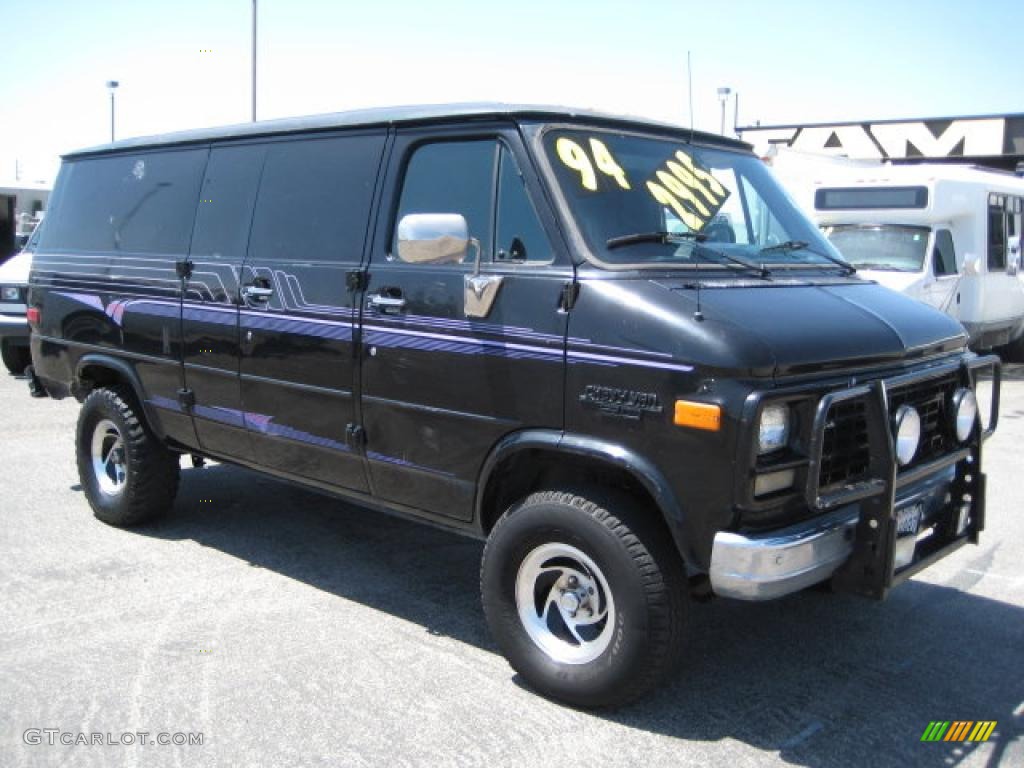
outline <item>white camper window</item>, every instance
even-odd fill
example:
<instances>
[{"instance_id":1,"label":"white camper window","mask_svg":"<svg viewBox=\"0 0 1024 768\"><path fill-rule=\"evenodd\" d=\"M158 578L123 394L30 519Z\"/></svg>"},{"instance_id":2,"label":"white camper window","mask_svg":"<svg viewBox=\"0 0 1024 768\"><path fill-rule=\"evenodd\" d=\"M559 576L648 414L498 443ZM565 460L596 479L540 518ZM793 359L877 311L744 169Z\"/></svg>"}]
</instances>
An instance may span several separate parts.
<instances>
[{"instance_id":1,"label":"white camper window","mask_svg":"<svg viewBox=\"0 0 1024 768\"><path fill-rule=\"evenodd\" d=\"M946 229L940 229L936 231L933 253L933 262L934 272L936 276L952 275L957 273L954 245L951 233Z\"/></svg>"},{"instance_id":2,"label":"white camper window","mask_svg":"<svg viewBox=\"0 0 1024 768\"><path fill-rule=\"evenodd\" d=\"M988 243L987 262L989 271L1004 271L1007 266L1007 214L1005 208L1005 196L992 194L989 198L988 215Z\"/></svg>"}]
</instances>

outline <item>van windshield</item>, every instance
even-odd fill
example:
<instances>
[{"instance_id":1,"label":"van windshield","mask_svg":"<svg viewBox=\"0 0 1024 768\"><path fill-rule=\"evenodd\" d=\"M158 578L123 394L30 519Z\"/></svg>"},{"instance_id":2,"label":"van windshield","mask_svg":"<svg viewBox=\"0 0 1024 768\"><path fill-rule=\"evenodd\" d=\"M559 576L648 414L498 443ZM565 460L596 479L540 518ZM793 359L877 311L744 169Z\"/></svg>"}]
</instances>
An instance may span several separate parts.
<instances>
[{"instance_id":1,"label":"van windshield","mask_svg":"<svg viewBox=\"0 0 1024 768\"><path fill-rule=\"evenodd\" d=\"M930 231L928 227L902 225L864 225L840 224L821 227L824 234L848 262L859 269L905 272L920 272L923 268Z\"/></svg>"},{"instance_id":2,"label":"van windshield","mask_svg":"<svg viewBox=\"0 0 1024 768\"><path fill-rule=\"evenodd\" d=\"M613 265L733 267L740 261L757 265L835 267L838 253L798 209L757 157L744 153L700 147L679 140L656 138L602 130L558 130L547 132L543 143L557 182L593 255L600 261Z\"/></svg>"}]
</instances>

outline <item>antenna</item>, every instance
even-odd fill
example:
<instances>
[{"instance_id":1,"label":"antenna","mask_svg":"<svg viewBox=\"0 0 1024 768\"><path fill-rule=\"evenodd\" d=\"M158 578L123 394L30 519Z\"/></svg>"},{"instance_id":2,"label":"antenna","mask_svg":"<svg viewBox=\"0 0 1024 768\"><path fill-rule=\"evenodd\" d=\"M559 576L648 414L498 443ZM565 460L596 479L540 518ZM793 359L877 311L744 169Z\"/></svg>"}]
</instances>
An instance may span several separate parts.
<instances>
[{"instance_id":1,"label":"antenna","mask_svg":"<svg viewBox=\"0 0 1024 768\"><path fill-rule=\"evenodd\" d=\"M690 124L690 144L693 145L694 129L694 119L693 100L692 77L691 52L688 49L687 55L688 95L689 102ZM701 281L698 275L696 282L696 299L697 307L693 318L698 322L703 322L704 318L702 311L701 300Z\"/></svg>"},{"instance_id":2,"label":"antenna","mask_svg":"<svg viewBox=\"0 0 1024 768\"><path fill-rule=\"evenodd\" d=\"M690 144L692 145L693 141L694 125L693 95L692 88L692 76L691 53L688 49L687 54L688 93L689 101L690 125Z\"/></svg>"},{"instance_id":3,"label":"antenna","mask_svg":"<svg viewBox=\"0 0 1024 768\"><path fill-rule=\"evenodd\" d=\"M739 95L738 91L735 95L734 108L734 121L733 132L735 137L742 138L738 129L738 119L739 99Z\"/></svg>"}]
</instances>

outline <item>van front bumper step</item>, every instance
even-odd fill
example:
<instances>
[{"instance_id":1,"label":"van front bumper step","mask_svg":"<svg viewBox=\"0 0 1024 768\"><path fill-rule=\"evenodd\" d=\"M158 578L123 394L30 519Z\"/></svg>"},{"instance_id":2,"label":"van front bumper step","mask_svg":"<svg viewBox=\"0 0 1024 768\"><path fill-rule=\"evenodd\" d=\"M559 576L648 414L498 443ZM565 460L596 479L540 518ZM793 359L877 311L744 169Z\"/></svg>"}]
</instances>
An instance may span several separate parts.
<instances>
[{"instance_id":1,"label":"van front bumper step","mask_svg":"<svg viewBox=\"0 0 1024 768\"><path fill-rule=\"evenodd\" d=\"M764 600L776 598L802 589L827 579L847 560L853 551L855 531L860 515L858 505L849 505L821 517L761 535L746 535L730 532L718 532L714 538L710 572L711 589L718 595L746 600Z\"/></svg>"}]
</instances>

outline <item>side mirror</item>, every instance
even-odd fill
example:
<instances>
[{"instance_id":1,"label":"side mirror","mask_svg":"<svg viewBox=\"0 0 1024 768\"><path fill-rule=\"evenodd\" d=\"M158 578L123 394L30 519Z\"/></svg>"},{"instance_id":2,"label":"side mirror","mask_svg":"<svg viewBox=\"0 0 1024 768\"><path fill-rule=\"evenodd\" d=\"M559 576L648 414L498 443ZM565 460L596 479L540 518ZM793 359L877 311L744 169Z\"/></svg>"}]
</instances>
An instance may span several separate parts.
<instances>
[{"instance_id":1,"label":"side mirror","mask_svg":"<svg viewBox=\"0 0 1024 768\"><path fill-rule=\"evenodd\" d=\"M398 256L404 262L418 264L457 264L464 261L471 241L468 234L468 224L461 214L435 213L427 214L410 214L402 217L398 226Z\"/></svg>"},{"instance_id":2,"label":"side mirror","mask_svg":"<svg viewBox=\"0 0 1024 768\"><path fill-rule=\"evenodd\" d=\"M963 273L966 275L978 275L980 272L980 262L979 257L975 256L976 255L965 254L963 265Z\"/></svg>"}]
</instances>

